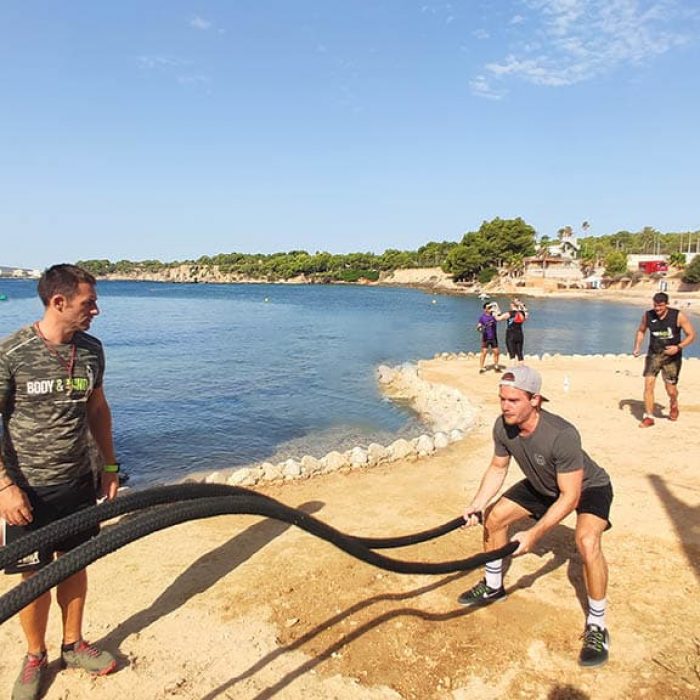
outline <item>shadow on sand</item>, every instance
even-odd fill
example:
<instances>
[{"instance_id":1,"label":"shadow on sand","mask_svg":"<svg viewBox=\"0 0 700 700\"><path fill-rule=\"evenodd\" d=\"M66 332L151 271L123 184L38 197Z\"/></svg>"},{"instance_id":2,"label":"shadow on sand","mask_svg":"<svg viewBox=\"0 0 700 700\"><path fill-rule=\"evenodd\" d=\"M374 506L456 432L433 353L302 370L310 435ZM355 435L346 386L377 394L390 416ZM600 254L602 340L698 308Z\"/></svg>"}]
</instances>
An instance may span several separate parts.
<instances>
[{"instance_id":1,"label":"shadow on sand","mask_svg":"<svg viewBox=\"0 0 700 700\"><path fill-rule=\"evenodd\" d=\"M550 691L547 696L547 700L589 700L590 696L572 685L566 684L568 685L555 685Z\"/></svg>"},{"instance_id":2,"label":"shadow on sand","mask_svg":"<svg viewBox=\"0 0 700 700\"><path fill-rule=\"evenodd\" d=\"M459 579L465 574L459 573L405 593L378 595L359 602L325 620L291 643L267 654L247 670L210 691L200 700L212 700L223 695L237 684L253 676L282 655L300 649L331 627L339 625L343 620L378 603L407 601L438 589ZM335 642L255 696L255 700L268 700L274 697L290 684L368 632L397 618L410 617L437 623L465 617L479 612L479 608L459 608L446 613L431 613L410 607L401 607L394 610L381 614L341 637ZM532 586L536 580L555 570L568 561L568 577L584 610L586 610L587 600L582 574L580 560L576 554L573 530L560 524L551 531L533 553L540 556L552 551L554 557L538 570L521 578L508 588L512 591ZM567 697L555 694L554 698Z\"/></svg>"},{"instance_id":3,"label":"shadow on sand","mask_svg":"<svg viewBox=\"0 0 700 700\"><path fill-rule=\"evenodd\" d=\"M100 646L116 651L126 637L140 632L161 618L176 610L192 598L212 587L215 583L245 562L264 547L291 527L289 524L272 519L264 519L238 534L222 545L202 556L178 576L156 599L149 607L131 616L100 640ZM309 514L319 511L325 505L317 500L301 504L298 508ZM117 653L120 669L128 665L128 659L123 655Z\"/></svg>"},{"instance_id":4,"label":"shadow on sand","mask_svg":"<svg viewBox=\"0 0 700 700\"><path fill-rule=\"evenodd\" d=\"M640 421L643 419L645 410L644 403L642 400L632 399L621 399L618 404L619 410L624 411L625 408L629 408L629 412L636 420ZM662 412L665 407L658 403L654 403L653 416L656 418L662 418L667 417Z\"/></svg>"},{"instance_id":5,"label":"shadow on sand","mask_svg":"<svg viewBox=\"0 0 700 700\"><path fill-rule=\"evenodd\" d=\"M648 478L658 497L672 521L678 537L682 544L687 559L694 571L696 576L700 581L700 548L697 543L698 536L693 531L700 521L700 507L688 505L679 499L670 491L665 482L659 475L649 474Z\"/></svg>"}]
</instances>

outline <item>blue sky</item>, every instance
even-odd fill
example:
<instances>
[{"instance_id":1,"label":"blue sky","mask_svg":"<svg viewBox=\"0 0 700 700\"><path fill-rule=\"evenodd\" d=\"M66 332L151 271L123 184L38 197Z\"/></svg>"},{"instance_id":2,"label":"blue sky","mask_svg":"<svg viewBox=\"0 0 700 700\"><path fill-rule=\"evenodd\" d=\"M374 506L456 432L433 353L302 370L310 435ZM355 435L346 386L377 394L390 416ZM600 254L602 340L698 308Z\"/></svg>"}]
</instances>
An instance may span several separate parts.
<instances>
[{"instance_id":1,"label":"blue sky","mask_svg":"<svg viewBox=\"0 0 700 700\"><path fill-rule=\"evenodd\" d=\"M490 218L521 216L542 235L589 220L592 235L652 226L666 232L699 229L700 4L690 0L507 0L435 2L428 0L254 0L168 1L2 0L0 10L0 264L33 267L85 258L182 260L220 252L331 251L414 249L430 240L455 240Z\"/></svg>"}]
</instances>

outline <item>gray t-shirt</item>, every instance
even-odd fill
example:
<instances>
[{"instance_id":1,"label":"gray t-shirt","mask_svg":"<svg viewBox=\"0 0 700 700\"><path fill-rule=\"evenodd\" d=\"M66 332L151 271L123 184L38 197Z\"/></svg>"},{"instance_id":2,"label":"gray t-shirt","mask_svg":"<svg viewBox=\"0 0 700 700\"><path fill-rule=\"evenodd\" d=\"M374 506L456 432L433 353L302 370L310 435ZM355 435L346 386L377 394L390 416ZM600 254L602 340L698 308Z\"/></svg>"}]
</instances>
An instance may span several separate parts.
<instances>
[{"instance_id":1,"label":"gray t-shirt","mask_svg":"<svg viewBox=\"0 0 700 700\"><path fill-rule=\"evenodd\" d=\"M493 430L495 453L499 457L511 456L515 459L533 488L544 495L555 498L559 496L557 474L575 471L584 468L583 489L601 487L610 484L610 479L606 471L596 464L582 448L580 436L576 428L564 419L545 410L541 410L538 424L534 432L526 437L521 437L518 427L507 425L501 415L495 422Z\"/></svg>"},{"instance_id":2,"label":"gray t-shirt","mask_svg":"<svg viewBox=\"0 0 700 700\"><path fill-rule=\"evenodd\" d=\"M3 424L2 457L9 476L21 485L46 486L68 482L91 470L88 446L87 402L93 390L102 385L105 362L101 342L92 336L81 332L75 334L71 345L53 346L54 354L48 349L33 327L29 325L0 342L0 412ZM68 373L66 365L74 352L73 371Z\"/></svg>"}]
</instances>

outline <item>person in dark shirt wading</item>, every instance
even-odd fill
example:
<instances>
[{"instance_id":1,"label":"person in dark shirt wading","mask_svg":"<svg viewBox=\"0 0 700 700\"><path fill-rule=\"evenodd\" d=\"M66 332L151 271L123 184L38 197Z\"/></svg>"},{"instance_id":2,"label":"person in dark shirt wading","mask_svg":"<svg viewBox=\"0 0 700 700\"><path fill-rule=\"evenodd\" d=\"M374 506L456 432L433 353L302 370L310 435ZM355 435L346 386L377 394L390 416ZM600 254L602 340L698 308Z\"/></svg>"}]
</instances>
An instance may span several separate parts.
<instances>
[{"instance_id":1,"label":"person in dark shirt wading","mask_svg":"<svg viewBox=\"0 0 700 700\"><path fill-rule=\"evenodd\" d=\"M5 543L9 543L29 532L94 504L97 496L88 445L89 432L93 437L105 462L100 483L102 494L111 500L117 495L119 466L115 459L110 408L103 392L104 354L100 341L86 333L98 311L94 276L78 267L61 263L46 270L38 283L38 293L45 307L42 319L0 341L0 412L4 428L0 457L0 516L5 522ZM58 584L55 594L62 612L63 632L60 661L62 667L80 668L98 676L114 671L118 663L110 653L83 641L82 627L88 577L84 568ZM13 700L33 700L39 697L47 665L46 632L52 593L46 592L27 605L18 615L27 643L27 652L12 693ZM99 531L99 526L28 555L6 568L6 573L20 573L25 580L61 554L87 541Z\"/></svg>"},{"instance_id":2,"label":"person in dark shirt wading","mask_svg":"<svg viewBox=\"0 0 700 700\"><path fill-rule=\"evenodd\" d=\"M673 422L679 418L678 395L678 382L682 361L682 350L695 341L695 331L687 317L679 310L668 306L669 296L663 292L658 292L653 297L653 309L646 311L642 318L636 334L633 352L635 357L639 356L642 343L648 328L650 335L649 345L643 372L644 380L644 413L639 426L645 428L654 426L654 396L656 377L661 373L670 402L668 418Z\"/></svg>"},{"instance_id":3,"label":"person in dark shirt wading","mask_svg":"<svg viewBox=\"0 0 700 700\"><path fill-rule=\"evenodd\" d=\"M501 414L493 428L494 454L476 494L464 513L465 526L474 526L482 515L485 551L492 551L507 545L509 525L529 516L537 521L532 527L514 534L511 540L520 543L514 557L531 552L538 541L572 512L577 511L575 541L583 562L584 576L588 597L588 613L579 663L583 666L599 666L608 660L610 639L605 619L608 569L602 549L602 533L610 527L609 516L613 493L609 475L582 450L580 436L575 427L560 417L542 409L541 378L537 371L523 364L506 370L499 383ZM486 563L485 578L459 597L458 602L466 606L483 606L507 597L503 582L502 559ZM506 478L511 457L515 459L526 478L509 489L493 503Z\"/></svg>"}]
</instances>

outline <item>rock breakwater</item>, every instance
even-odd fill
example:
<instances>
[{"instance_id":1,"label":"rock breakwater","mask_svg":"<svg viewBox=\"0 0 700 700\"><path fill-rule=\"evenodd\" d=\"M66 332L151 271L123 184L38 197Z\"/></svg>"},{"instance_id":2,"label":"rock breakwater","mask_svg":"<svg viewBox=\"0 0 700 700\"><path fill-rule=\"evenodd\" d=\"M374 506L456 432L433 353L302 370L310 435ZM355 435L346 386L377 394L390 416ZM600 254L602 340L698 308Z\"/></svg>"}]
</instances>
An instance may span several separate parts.
<instances>
[{"instance_id":1,"label":"rock breakwater","mask_svg":"<svg viewBox=\"0 0 700 700\"><path fill-rule=\"evenodd\" d=\"M356 446L344 452L332 451L320 458L306 455L299 459L288 459L279 463L265 462L231 470L221 470L207 475L202 479L208 483L226 483L237 486L254 486L258 484L305 478L336 471L368 468L402 459L426 457L456 441L461 440L475 423L478 411L462 393L453 388L428 382L421 377L419 369L415 364L407 363L397 367L381 366L377 368L377 379L382 389L390 398L407 402L421 417L431 431L410 440L401 438L388 445L373 443L366 446Z\"/></svg>"}]
</instances>

